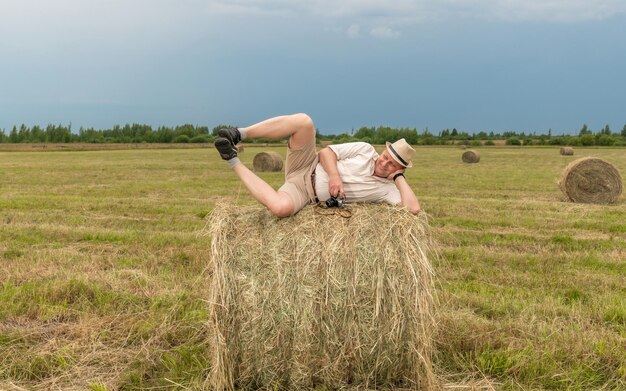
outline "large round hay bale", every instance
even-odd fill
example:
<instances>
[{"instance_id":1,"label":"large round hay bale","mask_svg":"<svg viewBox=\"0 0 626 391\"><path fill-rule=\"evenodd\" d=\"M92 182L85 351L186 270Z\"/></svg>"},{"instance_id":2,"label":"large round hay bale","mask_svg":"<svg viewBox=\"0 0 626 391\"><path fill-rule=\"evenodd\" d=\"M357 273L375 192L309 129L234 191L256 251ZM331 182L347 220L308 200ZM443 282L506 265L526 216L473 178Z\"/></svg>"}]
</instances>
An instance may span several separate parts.
<instances>
[{"instance_id":1,"label":"large round hay bale","mask_svg":"<svg viewBox=\"0 0 626 391\"><path fill-rule=\"evenodd\" d=\"M574 151L572 147L561 147L560 150L560 155L567 156L569 156L574 155Z\"/></svg>"},{"instance_id":2,"label":"large round hay bale","mask_svg":"<svg viewBox=\"0 0 626 391\"><path fill-rule=\"evenodd\" d=\"M433 272L429 260L431 241L426 216L416 217L402 209L380 204L358 205L351 207L352 217L320 214L314 205L307 207L292 217L281 219L272 216L262 207L241 207L225 204L216 205L208 221L206 234L211 237L211 277L208 302L210 306L209 323L210 349L213 353L210 376L206 380L211 389L219 390L276 388L280 389L403 388L431 390L439 387L431 366L432 340L435 329L433 317Z\"/></svg>"},{"instance_id":3,"label":"large round hay bale","mask_svg":"<svg viewBox=\"0 0 626 391\"><path fill-rule=\"evenodd\" d=\"M571 162L565 169L560 179L559 184L562 191L570 201L582 203L613 203L617 201L622 192L622 179L617 168L610 163L600 158L586 157Z\"/></svg>"},{"instance_id":4,"label":"large round hay bale","mask_svg":"<svg viewBox=\"0 0 626 391\"><path fill-rule=\"evenodd\" d=\"M281 171L283 168L283 163L281 155L277 153L272 151L262 152L256 154L253 159L253 166L255 171L263 172L268 171L272 172Z\"/></svg>"},{"instance_id":5,"label":"large round hay bale","mask_svg":"<svg viewBox=\"0 0 626 391\"><path fill-rule=\"evenodd\" d=\"M478 163L480 160L480 156L479 152L471 150L466 150L462 155L462 161L466 163Z\"/></svg>"}]
</instances>

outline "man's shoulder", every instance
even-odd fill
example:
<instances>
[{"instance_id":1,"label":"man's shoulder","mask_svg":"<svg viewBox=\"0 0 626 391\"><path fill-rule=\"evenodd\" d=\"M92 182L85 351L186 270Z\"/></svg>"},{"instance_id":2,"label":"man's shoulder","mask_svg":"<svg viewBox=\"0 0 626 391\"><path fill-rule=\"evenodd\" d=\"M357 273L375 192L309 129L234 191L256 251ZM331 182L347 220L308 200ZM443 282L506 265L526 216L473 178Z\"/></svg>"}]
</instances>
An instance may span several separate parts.
<instances>
[{"instance_id":1,"label":"man's shoulder","mask_svg":"<svg viewBox=\"0 0 626 391\"><path fill-rule=\"evenodd\" d=\"M374 150L374 148L371 144L364 142L359 141L355 142L351 142L339 144L333 144L329 146L332 148L348 149L361 150L367 151L371 150Z\"/></svg>"},{"instance_id":2,"label":"man's shoulder","mask_svg":"<svg viewBox=\"0 0 626 391\"><path fill-rule=\"evenodd\" d=\"M374 147L370 144L366 142L360 141L354 141L356 142L352 142L344 143L343 145L351 145L364 147L368 147L372 148ZM342 144L338 144L341 145L342 145Z\"/></svg>"}]
</instances>

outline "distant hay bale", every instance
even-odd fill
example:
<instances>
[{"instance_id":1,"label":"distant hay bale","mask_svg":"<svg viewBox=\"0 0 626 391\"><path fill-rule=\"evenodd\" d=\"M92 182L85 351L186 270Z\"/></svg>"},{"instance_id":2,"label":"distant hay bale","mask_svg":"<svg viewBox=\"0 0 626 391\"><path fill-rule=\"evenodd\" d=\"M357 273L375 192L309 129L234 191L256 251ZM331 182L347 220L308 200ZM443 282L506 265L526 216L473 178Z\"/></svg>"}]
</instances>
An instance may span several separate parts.
<instances>
[{"instance_id":1,"label":"distant hay bale","mask_svg":"<svg viewBox=\"0 0 626 391\"><path fill-rule=\"evenodd\" d=\"M560 155L567 156L569 156L574 155L574 151L572 147L561 147L560 150Z\"/></svg>"},{"instance_id":2,"label":"distant hay bale","mask_svg":"<svg viewBox=\"0 0 626 391\"><path fill-rule=\"evenodd\" d=\"M308 206L291 218L280 219L272 216L262 207L240 207L224 204L216 205L207 223L205 234L211 237L211 266L209 331L212 356L211 372L207 379L208 388L215 390L256 389L280 389L403 388L431 390L440 387L432 369L431 356L435 324L433 318L433 272L428 257L433 248L426 216L413 216L405 210L382 204L351 206L352 218L344 218L339 215L322 215L317 207Z\"/></svg>"},{"instance_id":3,"label":"distant hay bale","mask_svg":"<svg viewBox=\"0 0 626 391\"><path fill-rule=\"evenodd\" d=\"M586 157L571 162L565 169L560 179L559 184L562 191L567 197L571 201L579 203L594 203L598 204L613 203L617 201L622 192L622 179L617 168L610 163L600 158Z\"/></svg>"},{"instance_id":4,"label":"distant hay bale","mask_svg":"<svg viewBox=\"0 0 626 391\"><path fill-rule=\"evenodd\" d=\"M328 146L332 144L334 142L331 140L321 140L320 143L320 147L322 147L323 148Z\"/></svg>"},{"instance_id":5,"label":"distant hay bale","mask_svg":"<svg viewBox=\"0 0 626 391\"><path fill-rule=\"evenodd\" d=\"M240 153L244 151L244 145L242 144L237 144L236 147L238 151L238 153Z\"/></svg>"},{"instance_id":6,"label":"distant hay bale","mask_svg":"<svg viewBox=\"0 0 626 391\"><path fill-rule=\"evenodd\" d=\"M272 172L281 171L283 168L283 163L281 155L272 151L267 152L261 152L256 154L253 159L253 166L255 171L263 172L268 171Z\"/></svg>"},{"instance_id":7,"label":"distant hay bale","mask_svg":"<svg viewBox=\"0 0 626 391\"><path fill-rule=\"evenodd\" d=\"M480 156L479 152L471 150L466 150L462 155L462 161L466 163L478 163L480 160Z\"/></svg>"}]
</instances>

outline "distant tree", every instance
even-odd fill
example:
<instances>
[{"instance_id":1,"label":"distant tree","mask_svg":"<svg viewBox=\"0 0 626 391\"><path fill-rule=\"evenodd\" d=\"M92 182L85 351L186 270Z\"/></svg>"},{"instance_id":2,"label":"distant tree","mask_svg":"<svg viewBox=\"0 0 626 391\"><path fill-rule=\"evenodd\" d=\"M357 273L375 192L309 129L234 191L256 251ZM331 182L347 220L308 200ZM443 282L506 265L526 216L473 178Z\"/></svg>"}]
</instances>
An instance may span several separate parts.
<instances>
[{"instance_id":1,"label":"distant tree","mask_svg":"<svg viewBox=\"0 0 626 391\"><path fill-rule=\"evenodd\" d=\"M45 140L45 132L38 126L36 125L32 127L30 134L30 142L44 142Z\"/></svg>"},{"instance_id":2,"label":"distant tree","mask_svg":"<svg viewBox=\"0 0 626 391\"><path fill-rule=\"evenodd\" d=\"M426 136L428 137L421 137L419 143L419 144L424 145L436 145L438 142L436 137L430 136Z\"/></svg>"},{"instance_id":3,"label":"distant tree","mask_svg":"<svg viewBox=\"0 0 626 391\"><path fill-rule=\"evenodd\" d=\"M564 145L562 139L559 135L548 140L548 145Z\"/></svg>"},{"instance_id":4,"label":"distant tree","mask_svg":"<svg viewBox=\"0 0 626 391\"><path fill-rule=\"evenodd\" d=\"M175 143L188 143L190 140L189 136L188 136L185 134L180 134L182 135L178 135L173 141Z\"/></svg>"},{"instance_id":5,"label":"distant tree","mask_svg":"<svg viewBox=\"0 0 626 391\"><path fill-rule=\"evenodd\" d=\"M607 124L600 132L600 134L605 135L611 136L611 131L609 125Z\"/></svg>"},{"instance_id":6,"label":"distant tree","mask_svg":"<svg viewBox=\"0 0 626 391\"><path fill-rule=\"evenodd\" d=\"M362 127L356 131L353 135L354 138L359 139L370 138L370 139L374 137L375 133L375 129L373 128L366 127Z\"/></svg>"},{"instance_id":7,"label":"distant tree","mask_svg":"<svg viewBox=\"0 0 626 391\"><path fill-rule=\"evenodd\" d=\"M581 145L586 146L593 146L595 143L595 139L591 133L585 133L578 137Z\"/></svg>"},{"instance_id":8,"label":"distant tree","mask_svg":"<svg viewBox=\"0 0 626 391\"><path fill-rule=\"evenodd\" d=\"M344 132L345 133L338 134L335 139L337 143L344 143L348 142L355 141L350 135Z\"/></svg>"},{"instance_id":9,"label":"distant tree","mask_svg":"<svg viewBox=\"0 0 626 391\"><path fill-rule=\"evenodd\" d=\"M68 143L72 141L72 135L69 128L65 127L61 125L55 125L49 124L46 128L45 132L47 138L50 142L59 143Z\"/></svg>"},{"instance_id":10,"label":"distant tree","mask_svg":"<svg viewBox=\"0 0 626 391\"><path fill-rule=\"evenodd\" d=\"M195 134L195 128L193 125L189 124L185 124L180 126L176 126L175 131L175 132L177 136L181 135L185 135L189 138L193 137Z\"/></svg>"},{"instance_id":11,"label":"distant tree","mask_svg":"<svg viewBox=\"0 0 626 391\"><path fill-rule=\"evenodd\" d=\"M621 132L621 136L626 137L626 124L625 124Z\"/></svg>"},{"instance_id":12,"label":"distant tree","mask_svg":"<svg viewBox=\"0 0 626 391\"><path fill-rule=\"evenodd\" d=\"M591 130L589 130L587 124L584 124L579 133L579 136L582 136L588 134L592 134Z\"/></svg>"},{"instance_id":13,"label":"distant tree","mask_svg":"<svg viewBox=\"0 0 626 391\"><path fill-rule=\"evenodd\" d=\"M16 142L22 143L26 143L30 141L30 129L24 124L22 124L18 132L18 141Z\"/></svg>"},{"instance_id":14,"label":"distant tree","mask_svg":"<svg viewBox=\"0 0 626 391\"><path fill-rule=\"evenodd\" d=\"M468 140L471 138L472 138L467 132L463 131L458 133L457 139L461 139Z\"/></svg>"},{"instance_id":15,"label":"distant tree","mask_svg":"<svg viewBox=\"0 0 626 391\"><path fill-rule=\"evenodd\" d=\"M518 145L518 146L522 144L522 143L519 138L515 137L510 137L506 139L505 144L508 145Z\"/></svg>"},{"instance_id":16,"label":"distant tree","mask_svg":"<svg viewBox=\"0 0 626 391\"><path fill-rule=\"evenodd\" d=\"M403 138L410 144L417 144L418 142L418 136L417 131L414 127L414 129L403 128L398 131L398 135L397 139ZM388 141L392 141L390 140L385 140Z\"/></svg>"},{"instance_id":17,"label":"distant tree","mask_svg":"<svg viewBox=\"0 0 626 391\"><path fill-rule=\"evenodd\" d=\"M9 135L9 141L12 143L18 143L18 134L17 129L14 125Z\"/></svg>"},{"instance_id":18,"label":"distant tree","mask_svg":"<svg viewBox=\"0 0 626 391\"><path fill-rule=\"evenodd\" d=\"M160 143L171 143L175 136L174 132L171 128L167 127L160 127L157 132L156 140ZM216 129L216 133L217 135L217 131Z\"/></svg>"},{"instance_id":19,"label":"distant tree","mask_svg":"<svg viewBox=\"0 0 626 391\"><path fill-rule=\"evenodd\" d=\"M610 135L604 134L600 134L596 139L596 145L605 146L610 146L615 144L617 140L615 139Z\"/></svg>"}]
</instances>

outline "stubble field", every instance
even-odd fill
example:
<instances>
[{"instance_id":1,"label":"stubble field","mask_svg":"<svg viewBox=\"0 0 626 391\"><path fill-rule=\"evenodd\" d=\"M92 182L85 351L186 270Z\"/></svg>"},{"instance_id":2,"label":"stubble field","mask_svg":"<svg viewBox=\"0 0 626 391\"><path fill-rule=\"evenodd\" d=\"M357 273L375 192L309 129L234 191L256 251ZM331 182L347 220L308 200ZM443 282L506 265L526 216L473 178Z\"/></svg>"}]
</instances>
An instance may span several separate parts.
<instances>
[{"instance_id":1,"label":"stubble field","mask_svg":"<svg viewBox=\"0 0 626 391\"><path fill-rule=\"evenodd\" d=\"M211 349L206 337L209 239L199 234L216 203L252 204L253 200L212 148L42 152L38 151L0 152L0 389L79 389L83 390L198 389L204 386ZM449 147L418 147L417 159L406 175L428 215L440 256L432 259L436 270L438 305L434 363L443 385L455 389L596 389L613 390L626 389L626 198L623 193L616 205L588 205L565 202L556 182L569 161L588 155L608 159L626 178L626 149L576 149L575 156L560 156L557 148L481 148L479 164L463 164L460 149ZM247 146L240 159L250 167L254 154L268 148ZM261 173L276 189L282 182L282 173ZM285 147L271 148L284 156Z\"/></svg>"}]
</instances>

